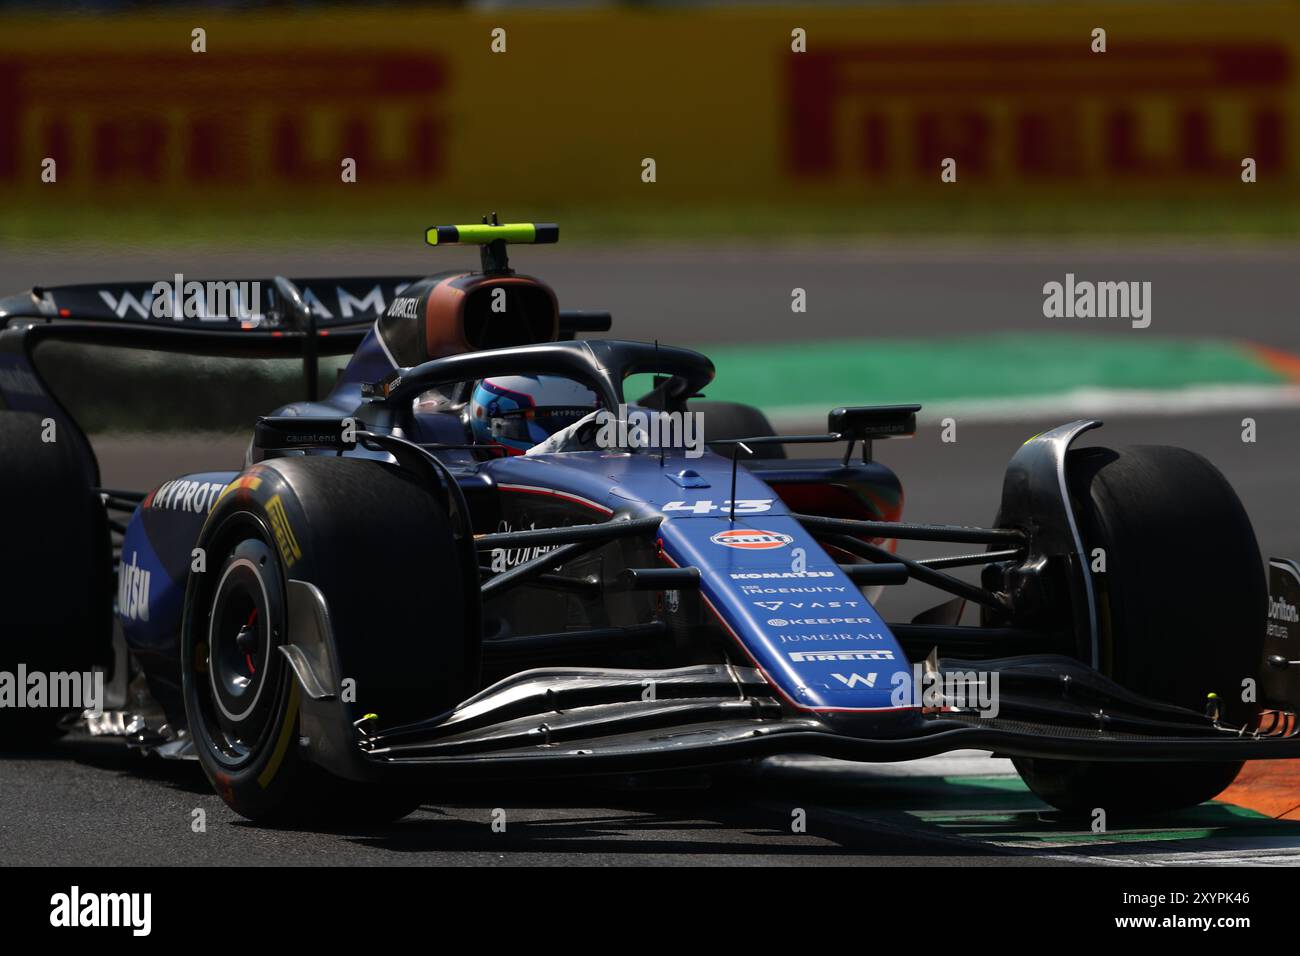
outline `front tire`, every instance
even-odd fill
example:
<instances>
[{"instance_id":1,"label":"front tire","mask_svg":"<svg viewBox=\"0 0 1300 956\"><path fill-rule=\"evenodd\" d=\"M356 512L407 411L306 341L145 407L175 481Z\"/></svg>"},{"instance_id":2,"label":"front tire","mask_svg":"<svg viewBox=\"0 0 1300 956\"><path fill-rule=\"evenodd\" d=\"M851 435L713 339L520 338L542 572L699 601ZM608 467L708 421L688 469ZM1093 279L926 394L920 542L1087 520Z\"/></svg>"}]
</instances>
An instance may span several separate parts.
<instances>
[{"instance_id":1,"label":"front tire","mask_svg":"<svg viewBox=\"0 0 1300 956\"><path fill-rule=\"evenodd\" d=\"M1101 671L1127 688L1154 699L1200 711L1211 693L1221 702L1225 722L1247 725L1257 714L1257 705L1241 701L1243 681L1256 678L1262 657L1267 594L1263 564L1250 520L1227 479L1203 457L1184 449L1161 446L1138 446L1113 450L1096 446L1068 452L1067 478L1086 553L1104 552L1106 572L1093 574L1101 649ZM1030 789L1052 805L1075 813L1100 808L1121 812L1154 812L1192 806L1213 798L1234 780L1241 762L1171 763L1098 762L1015 758L1015 766ZM1213 568L1213 579L1201 586L1195 578Z\"/></svg>"},{"instance_id":2,"label":"front tire","mask_svg":"<svg viewBox=\"0 0 1300 956\"><path fill-rule=\"evenodd\" d=\"M237 479L211 512L199 540L208 568L190 575L182 644L183 690L187 717L201 766L224 801L239 814L258 822L294 825L376 823L406 815L420 803L419 794L408 788L338 779L313 764L299 733L300 686L279 650L288 640L287 584L290 578L310 582L321 591L328 605L341 680L350 680L356 700L333 688L353 720L374 711L384 727L435 714L459 702L473 679L467 589L444 508L410 476L387 464L350 458L311 456L280 459L254 466Z\"/></svg>"}]
</instances>

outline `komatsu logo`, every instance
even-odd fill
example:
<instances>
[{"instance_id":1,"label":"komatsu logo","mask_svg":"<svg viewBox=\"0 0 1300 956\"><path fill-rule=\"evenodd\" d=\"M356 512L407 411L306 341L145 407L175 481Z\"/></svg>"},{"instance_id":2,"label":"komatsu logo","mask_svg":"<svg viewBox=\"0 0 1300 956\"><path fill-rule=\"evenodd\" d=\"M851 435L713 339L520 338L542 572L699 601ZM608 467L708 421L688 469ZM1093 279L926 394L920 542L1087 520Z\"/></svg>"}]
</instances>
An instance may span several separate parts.
<instances>
[{"instance_id":1,"label":"komatsu logo","mask_svg":"<svg viewBox=\"0 0 1300 956\"><path fill-rule=\"evenodd\" d=\"M770 572L734 572L729 575L732 580L760 579L779 579L820 578L833 577L836 572L828 571L772 571Z\"/></svg>"},{"instance_id":2,"label":"komatsu logo","mask_svg":"<svg viewBox=\"0 0 1300 956\"><path fill-rule=\"evenodd\" d=\"M137 553L132 551L130 563L125 563L119 568L118 611L121 616L130 620L147 622L149 618L150 572L138 566Z\"/></svg>"}]
</instances>

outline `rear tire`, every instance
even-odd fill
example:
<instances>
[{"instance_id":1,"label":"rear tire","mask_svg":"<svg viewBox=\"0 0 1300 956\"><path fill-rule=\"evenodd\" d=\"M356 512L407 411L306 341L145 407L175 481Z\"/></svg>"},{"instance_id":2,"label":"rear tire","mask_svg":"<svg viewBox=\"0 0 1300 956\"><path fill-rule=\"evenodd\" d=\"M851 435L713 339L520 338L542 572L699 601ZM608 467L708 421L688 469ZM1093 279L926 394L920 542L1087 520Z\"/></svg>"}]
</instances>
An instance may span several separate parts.
<instances>
[{"instance_id":1,"label":"rear tire","mask_svg":"<svg viewBox=\"0 0 1300 956\"><path fill-rule=\"evenodd\" d=\"M4 410L0 412L0 500L7 503L4 534L0 539L0 581L3 587L4 622L0 634L0 670L13 674L21 663L30 672L86 672L94 665L107 664L112 624L112 560L106 512L93 487L96 468L88 450L66 422L58 421L51 442L40 414ZM58 734L57 723L67 710L5 707L0 708L0 748L26 748L46 742Z\"/></svg>"},{"instance_id":2,"label":"rear tire","mask_svg":"<svg viewBox=\"0 0 1300 956\"><path fill-rule=\"evenodd\" d=\"M351 721L373 711L381 728L436 714L460 701L475 678L475 645L467 632L467 590L477 582L464 580L447 515L433 495L410 476L387 464L351 458L311 456L276 459L248 469L212 510L198 542L207 555L207 572L190 574L182 647L182 680L187 718L201 766L229 807L253 821L283 825L379 823L405 816L421 803L419 793L407 787L339 779L312 763L299 735L300 687L278 648L289 640L286 587L291 578L315 584L327 601L337 655L338 679L354 681L355 702L346 703Z\"/></svg>"},{"instance_id":3,"label":"rear tire","mask_svg":"<svg viewBox=\"0 0 1300 956\"><path fill-rule=\"evenodd\" d=\"M1241 701L1242 680L1256 677L1262 659L1267 590L1263 564L1250 520L1227 479L1203 457L1184 449L1161 446L1138 446L1114 450L1097 447L1069 451L1067 477L1086 553L1105 549L1106 572L1093 574L1101 647L1101 670L1123 686L1154 699L1201 711L1210 693L1218 695L1226 722L1243 725L1254 718L1258 706ZM1213 798L1234 780L1241 762L1171 763L1096 762L1015 758L1015 766L1033 793L1066 811L1154 812L1192 806ZM1201 569L1214 568L1213 589L1188 593Z\"/></svg>"},{"instance_id":4,"label":"rear tire","mask_svg":"<svg viewBox=\"0 0 1300 956\"><path fill-rule=\"evenodd\" d=\"M700 400L689 402L689 411L703 413L703 431L706 441L713 440L775 436L776 432L762 411L752 406L734 402ZM742 462L747 457L762 459L786 459L784 447L779 444L760 444L752 446L753 456L742 456ZM732 446L709 446L710 450L726 457L731 457Z\"/></svg>"}]
</instances>

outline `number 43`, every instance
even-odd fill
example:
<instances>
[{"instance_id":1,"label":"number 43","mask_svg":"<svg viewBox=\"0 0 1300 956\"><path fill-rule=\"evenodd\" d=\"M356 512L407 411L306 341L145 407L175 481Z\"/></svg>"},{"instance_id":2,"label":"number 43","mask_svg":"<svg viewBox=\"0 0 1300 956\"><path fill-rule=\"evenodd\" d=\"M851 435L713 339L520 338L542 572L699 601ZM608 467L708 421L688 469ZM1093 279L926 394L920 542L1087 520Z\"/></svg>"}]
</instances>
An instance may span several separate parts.
<instances>
[{"instance_id":1,"label":"number 43","mask_svg":"<svg viewBox=\"0 0 1300 956\"><path fill-rule=\"evenodd\" d=\"M673 501L664 504L661 510L665 513L674 512L690 512L696 514L706 514L716 511L731 511L731 500L718 503L708 500L700 500L695 502ZM740 514L751 514L767 512L771 507L772 499L736 499L735 504L735 513Z\"/></svg>"}]
</instances>

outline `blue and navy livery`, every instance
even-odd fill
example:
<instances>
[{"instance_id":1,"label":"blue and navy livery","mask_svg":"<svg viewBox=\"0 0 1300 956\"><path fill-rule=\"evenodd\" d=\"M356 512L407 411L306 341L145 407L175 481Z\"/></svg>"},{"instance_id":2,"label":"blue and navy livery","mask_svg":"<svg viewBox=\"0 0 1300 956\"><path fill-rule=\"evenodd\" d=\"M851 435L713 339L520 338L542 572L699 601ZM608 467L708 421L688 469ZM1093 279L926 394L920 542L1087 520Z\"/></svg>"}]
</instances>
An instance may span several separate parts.
<instances>
[{"instance_id":1,"label":"blue and navy livery","mask_svg":"<svg viewBox=\"0 0 1300 956\"><path fill-rule=\"evenodd\" d=\"M700 568L702 595L717 622L792 707L812 711L885 711L899 709L893 700L896 683L910 674L906 655L870 601L793 517L774 489L742 467L736 473L735 521L731 517L732 462L711 453L700 458L584 452L509 459L486 463L480 470L508 495L515 489L546 489L610 514L663 515L657 538L665 564ZM757 540L750 546L742 537L751 531ZM689 473L691 487L683 487L682 473Z\"/></svg>"},{"instance_id":2,"label":"blue and navy livery","mask_svg":"<svg viewBox=\"0 0 1300 956\"><path fill-rule=\"evenodd\" d=\"M256 280L255 314L157 314L151 282L37 288L0 302L0 447L58 431L58 452L1 472L11 499L44 516L55 497L84 548L28 534L7 578L79 556L68 590L83 594L86 653L126 661L133 704L145 683L159 705L118 723L136 743L169 755L194 754L226 803L250 819L281 819L342 797L349 810L388 814L407 788L352 786L424 779L637 773L792 754L893 761L969 748L1017 756L1030 787L1063 810L1124 805L1103 762L1169 762L1168 774L1134 777L1143 799L1161 785L1179 807L1219 793L1235 761L1300 754L1286 647L1271 647L1265 711L1233 698L1264 625L1248 612L1257 545L1238 501L1210 465L1176 449L1070 448L1097 421L1068 422L1029 439L1009 461L993 528L903 523L901 484L875 457L873 442L916 433L916 404L828 409L825 433L778 437L759 410L706 398L716 369L704 354L654 343L578 337L610 330L609 313L561 310L549 285L509 268L506 243L555 240L556 226L495 222L432 229L427 238L481 243L480 268L415 276ZM302 363L268 415L256 419L243 461L221 461L143 491L102 488L92 444L46 377L60 350L37 347L59 337L83 344ZM1207 545L1186 536L1178 556L1238 583L1227 598L1174 609L1143 595L1131 569L1159 565L1149 544L1175 522L1147 518L1174 500L1224 538ZM595 416L705 417L702 441L647 448L633 430L592 441ZM909 621L886 624L874 603L879 588L913 579L950 596ZM1284 642L1298 592L1291 567L1270 609L1270 639ZM952 543L960 552L917 561L897 554L894 539ZM1094 574L1091 555L1120 529L1108 570ZM1143 662L1173 679L1169 694L1146 685ZM821 443L841 457L805 458L793 450ZM1231 655L1212 643L1239 621ZM650 380L645 395L624 394L626 383ZM110 605L130 655L115 646ZM511 378L566 385L518 389ZM1143 630L1160 616L1164 645ZM321 357L347 357L337 378ZM979 608L979 625L961 624L966 608Z\"/></svg>"}]
</instances>

